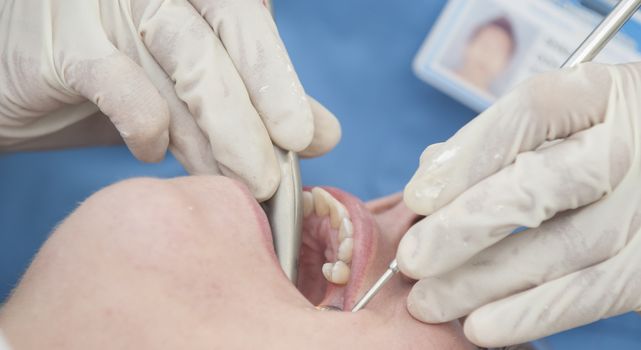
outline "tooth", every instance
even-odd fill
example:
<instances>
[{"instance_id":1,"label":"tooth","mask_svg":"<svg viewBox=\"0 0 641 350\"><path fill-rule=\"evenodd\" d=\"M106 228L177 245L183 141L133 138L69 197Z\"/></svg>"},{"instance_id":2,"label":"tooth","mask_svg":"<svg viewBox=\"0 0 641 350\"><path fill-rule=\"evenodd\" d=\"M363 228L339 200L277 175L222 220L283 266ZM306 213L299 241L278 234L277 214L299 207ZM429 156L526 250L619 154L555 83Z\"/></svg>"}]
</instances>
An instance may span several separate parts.
<instances>
[{"instance_id":1,"label":"tooth","mask_svg":"<svg viewBox=\"0 0 641 350\"><path fill-rule=\"evenodd\" d=\"M328 203L329 205L330 213L331 227L335 229L339 229L342 219L349 217L349 215L346 209L343 204L337 201L336 199L332 198L332 201Z\"/></svg>"},{"instance_id":2,"label":"tooth","mask_svg":"<svg viewBox=\"0 0 641 350\"><path fill-rule=\"evenodd\" d=\"M331 278L332 272L332 270L334 266L334 263L325 263L322 267L322 272L323 274L326 279L327 280L331 282L332 276Z\"/></svg>"},{"instance_id":3,"label":"tooth","mask_svg":"<svg viewBox=\"0 0 641 350\"><path fill-rule=\"evenodd\" d=\"M350 275L350 269L344 262L339 260L334 265L331 272L331 278L330 282L337 284L345 284L348 282Z\"/></svg>"},{"instance_id":4,"label":"tooth","mask_svg":"<svg viewBox=\"0 0 641 350\"><path fill-rule=\"evenodd\" d=\"M303 211L304 217L306 217L310 215L314 210L314 197L312 193L310 192L304 191L302 195L303 195L302 200L303 198Z\"/></svg>"},{"instance_id":5,"label":"tooth","mask_svg":"<svg viewBox=\"0 0 641 350\"><path fill-rule=\"evenodd\" d=\"M338 258L342 261L346 263L350 263L352 258L353 250L353 238L346 238L346 239L342 241L338 249Z\"/></svg>"},{"instance_id":6,"label":"tooth","mask_svg":"<svg viewBox=\"0 0 641 350\"><path fill-rule=\"evenodd\" d=\"M343 242L346 238L350 238L353 237L353 226L351 220L348 218L343 218L343 219L340 226L339 235L339 241Z\"/></svg>"},{"instance_id":7,"label":"tooth","mask_svg":"<svg viewBox=\"0 0 641 350\"><path fill-rule=\"evenodd\" d=\"M314 209L317 216L326 216L329 212L328 199L331 198L331 195L321 188L316 187L312 189L314 201Z\"/></svg>"},{"instance_id":8,"label":"tooth","mask_svg":"<svg viewBox=\"0 0 641 350\"><path fill-rule=\"evenodd\" d=\"M344 262L339 260L335 263L325 263L322 267L322 272L327 281L336 284L346 284L349 280L350 275L351 271L348 265Z\"/></svg>"}]
</instances>

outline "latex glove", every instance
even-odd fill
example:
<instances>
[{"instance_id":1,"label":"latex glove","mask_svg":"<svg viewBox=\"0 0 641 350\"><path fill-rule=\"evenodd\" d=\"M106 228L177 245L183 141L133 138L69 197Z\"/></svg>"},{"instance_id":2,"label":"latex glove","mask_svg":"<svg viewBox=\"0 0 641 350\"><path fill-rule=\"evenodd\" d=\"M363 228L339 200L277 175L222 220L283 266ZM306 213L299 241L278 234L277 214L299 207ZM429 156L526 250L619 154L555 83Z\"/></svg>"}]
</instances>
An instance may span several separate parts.
<instances>
[{"instance_id":1,"label":"latex glove","mask_svg":"<svg viewBox=\"0 0 641 350\"><path fill-rule=\"evenodd\" d=\"M467 315L464 326L466 336L477 345L489 347L516 344L641 308L641 64L618 66L586 64L578 68L541 75L520 86L463 128L445 143L428 148L421 157L420 167L405 189L405 202L415 211L429 216L413 226L400 243L397 256L401 272L418 280L408 298L408 309L417 319L431 323L448 321ZM533 228L517 234L509 234L520 226Z\"/></svg>"},{"instance_id":2,"label":"latex glove","mask_svg":"<svg viewBox=\"0 0 641 350\"><path fill-rule=\"evenodd\" d=\"M115 126L129 148L138 159L151 162L162 159L168 146L191 174L222 174L245 181L258 199L270 198L277 186L280 174L271 143L310 156L318 155L332 148L340 137L340 127L334 116L316 102L307 98L288 57L269 12L259 0L1 0L0 6L0 148L9 149L59 131L94 113L94 106L87 104L61 109L88 100L96 104Z\"/></svg>"}]
</instances>

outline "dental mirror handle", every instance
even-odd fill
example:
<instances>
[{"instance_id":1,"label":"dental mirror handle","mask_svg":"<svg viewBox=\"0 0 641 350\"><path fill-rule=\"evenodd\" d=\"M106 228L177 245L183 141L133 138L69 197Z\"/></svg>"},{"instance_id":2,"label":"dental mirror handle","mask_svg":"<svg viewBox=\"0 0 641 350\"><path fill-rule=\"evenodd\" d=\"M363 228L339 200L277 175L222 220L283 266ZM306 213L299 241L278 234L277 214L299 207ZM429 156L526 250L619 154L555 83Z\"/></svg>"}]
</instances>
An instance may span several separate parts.
<instances>
[{"instance_id":1,"label":"dental mirror handle","mask_svg":"<svg viewBox=\"0 0 641 350\"><path fill-rule=\"evenodd\" d=\"M618 32L621 28L636 12L641 6L641 0L620 0L612 10L587 37L561 67L572 67L582 63L592 61L606 45ZM356 312L362 309L384 286L399 271L396 258L394 259L384 273L356 304L351 311Z\"/></svg>"}]
</instances>

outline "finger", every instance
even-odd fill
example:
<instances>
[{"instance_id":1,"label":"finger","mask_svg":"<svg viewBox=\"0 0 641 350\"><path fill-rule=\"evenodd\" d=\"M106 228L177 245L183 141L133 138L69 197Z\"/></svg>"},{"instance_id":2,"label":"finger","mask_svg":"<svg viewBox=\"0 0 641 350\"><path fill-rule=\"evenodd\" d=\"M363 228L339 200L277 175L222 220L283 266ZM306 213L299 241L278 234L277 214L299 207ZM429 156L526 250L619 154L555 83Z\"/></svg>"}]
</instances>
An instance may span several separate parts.
<instances>
[{"instance_id":1,"label":"finger","mask_svg":"<svg viewBox=\"0 0 641 350\"><path fill-rule=\"evenodd\" d=\"M169 149L190 175L215 175L221 173L213 154L208 138L200 128L186 105L176 94L174 83L148 50L138 50L138 60L150 79L167 103L171 115L169 128L170 132L170 142ZM140 26L141 21L155 13L162 2L155 1L156 7L150 5L149 1L134 1L132 5L132 13L136 28Z\"/></svg>"},{"instance_id":2,"label":"finger","mask_svg":"<svg viewBox=\"0 0 641 350\"><path fill-rule=\"evenodd\" d=\"M531 229L509 237L479 253L459 268L440 276L422 279L414 285L408 299L408 309L415 318L428 323L441 323L459 318L484 305L542 284L603 261L617 253L626 242L614 239L611 232L613 228L609 223L602 226L594 223L589 219L599 215L605 203L599 202L591 206L561 214L546 222L539 228Z\"/></svg>"},{"instance_id":3,"label":"finger","mask_svg":"<svg viewBox=\"0 0 641 350\"><path fill-rule=\"evenodd\" d=\"M213 154L223 174L244 181L258 200L269 199L276 189L280 175L272 145L261 120L252 105L242 81L238 75L223 46L202 17L185 1L163 2L152 16L141 21L140 28L146 46L161 66L175 82L175 89L178 97L186 103L201 129L209 140Z\"/></svg>"},{"instance_id":4,"label":"finger","mask_svg":"<svg viewBox=\"0 0 641 350\"><path fill-rule=\"evenodd\" d=\"M169 142L169 111L166 103L147 76L142 68L125 55L117 51L106 39L103 45L104 51L109 53L100 58L84 59L77 60L63 70L63 75L70 87L89 100L96 104L105 115L109 117L130 150L137 159L147 162L156 162L163 159Z\"/></svg>"},{"instance_id":5,"label":"finger","mask_svg":"<svg viewBox=\"0 0 641 350\"><path fill-rule=\"evenodd\" d=\"M337 118L327 109L321 104L311 97L308 97L314 118L314 135L311 144L305 149L298 154L302 157L318 157L330 151L337 145L341 138L341 127Z\"/></svg>"},{"instance_id":6,"label":"finger","mask_svg":"<svg viewBox=\"0 0 641 350\"><path fill-rule=\"evenodd\" d=\"M566 137L603 121L609 96L608 92L611 80L608 66L593 64L584 64L575 68L543 74L532 79L518 87L461 129L442 146L425 152L421 158L421 164L405 189L404 198L409 207L420 214L429 215L451 201L466 189L513 162L519 153L534 150L547 141Z\"/></svg>"},{"instance_id":7,"label":"finger","mask_svg":"<svg viewBox=\"0 0 641 350\"><path fill-rule=\"evenodd\" d=\"M641 277L641 259L638 254L639 245L631 243L620 254L599 264L546 283L538 287L484 306L472 313L465 321L464 331L468 339L477 345L489 347L520 343L536 339L630 311L639 310L640 304L638 295Z\"/></svg>"},{"instance_id":8,"label":"finger","mask_svg":"<svg viewBox=\"0 0 641 350\"><path fill-rule=\"evenodd\" d=\"M298 152L304 150L310 143L314 135L314 122L310 104L279 36L272 18L267 8L258 0L213 1L209 0L189 0L193 5L206 19L222 42L248 90L252 103L262 118L273 142L285 149Z\"/></svg>"},{"instance_id":9,"label":"finger","mask_svg":"<svg viewBox=\"0 0 641 350\"><path fill-rule=\"evenodd\" d=\"M481 251L509 235L512 231L521 226L536 227L559 212L579 207L594 202L608 193L620 178L611 179L610 149L608 141L610 129L605 125L599 125L569 138L553 146L519 155L514 163L475 185L463 193L447 206L413 226L402 240L399 246L397 257L401 271L407 275L417 279L438 275L456 268Z\"/></svg>"},{"instance_id":10,"label":"finger","mask_svg":"<svg viewBox=\"0 0 641 350\"><path fill-rule=\"evenodd\" d=\"M176 95L172 86L171 91L165 90L166 95L170 95L172 99L167 99L169 107L171 112L170 133L171 142L169 148L172 153L175 157L184 167L187 172L192 175L217 175L222 173L215 159L211 146L207 137L200 128L185 105Z\"/></svg>"}]
</instances>

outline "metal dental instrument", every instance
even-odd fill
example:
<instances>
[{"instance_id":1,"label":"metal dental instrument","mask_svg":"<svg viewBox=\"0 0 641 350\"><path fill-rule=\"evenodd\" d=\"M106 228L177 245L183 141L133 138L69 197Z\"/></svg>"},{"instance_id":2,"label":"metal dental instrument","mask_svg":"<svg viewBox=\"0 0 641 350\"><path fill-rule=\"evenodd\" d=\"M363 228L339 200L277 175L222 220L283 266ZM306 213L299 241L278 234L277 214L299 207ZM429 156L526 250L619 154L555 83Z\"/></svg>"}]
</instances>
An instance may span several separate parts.
<instances>
[{"instance_id":1,"label":"metal dental instrument","mask_svg":"<svg viewBox=\"0 0 641 350\"><path fill-rule=\"evenodd\" d=\"M271 227L275 251L281 266L290 281L296 285L298 269L298 260L301 244L303 211L302 210L302 182L300 174L298 155L294 152L286 151L276 146L274 148L281 173L281 181L273 197L262 204ZM265 5L273 12L272 1L266 0Z\"/></svg>"},{"instance_id":2,"label":"metal dental instrument","mask_svg":"<svg viewBox=\"0 0 641 350\"><path fill-rule=\"evenodd\" d=\"M618 32L621 28L636 12L641 6L641 0L620 0L612 10L587 37L561 67L562 68L575 66L575 65L593 60L606 45Z\"/></svg>"},{"instance_id":3,"label":"metal dental instrument","mask_svg":"<svg viewBox=\"0 0 641 350\"><path fill-rule=\"evenodd\" d=\"M298 157L295 152L287 151L274 147L281 172L281 180L278 189L272 198L262 205L268 217L273 237L275 251L281 266L290 281L296 285L298 269L298 259L302 240L301 235L303 214L302 207L302 183L299 168Z\"/></svg>"},{"instance_id":4,"label":"metal dental instrument","mask_svg":"<svg viewBox=\"0 0 641 350\"><path fill-rule=\"evenodd\" d=\"M560 68L573 67L580 63L591 61L618 32L621 28L629 19L641 6L641 0L620 0L612 10L587 37ZM389 281L399 271L397 261L395 258L384 273L362 297L352 309L351 312L356 312L362 309Z\"/></svg>"},{"instance_id":5,"label":"metal dental instrument","mask_svg":"<svg viewBox=\"0 0 641 350\"><path fill-rule=\"evenodd\" d=\"M374 284L363 296L352 309L351 312L356 312L362 309L382 288L397 272L399 272L397 261L395 258L390 264L387 269L383 274Z\"/></svg>"}]
</instances>

